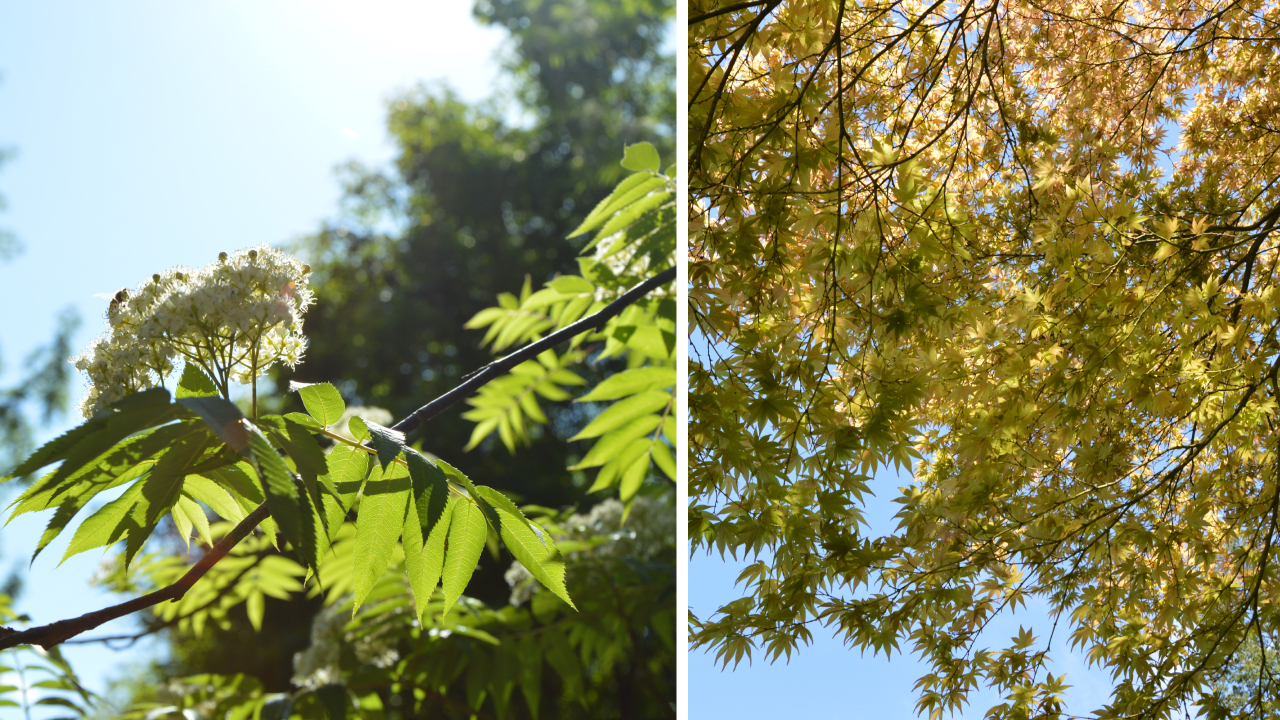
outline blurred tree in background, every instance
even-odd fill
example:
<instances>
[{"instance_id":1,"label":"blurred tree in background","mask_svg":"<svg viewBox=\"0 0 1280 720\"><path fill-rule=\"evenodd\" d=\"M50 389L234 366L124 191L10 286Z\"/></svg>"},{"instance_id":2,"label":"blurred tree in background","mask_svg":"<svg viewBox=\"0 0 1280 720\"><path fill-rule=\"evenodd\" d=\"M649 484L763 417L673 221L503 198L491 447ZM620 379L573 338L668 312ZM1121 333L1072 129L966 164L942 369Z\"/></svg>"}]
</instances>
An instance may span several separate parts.
<instances>
[{"instance_id":1,"label":"blurred tree in background","mask_svg":"<svg viewBox=\"0 0 1280 720\"><path fill-rule=\"evenodd\" d=\"M674 60L659 48L675 9L671 0L618 3L589 0L480 0L474 10L480 21L509 29L512 43L503 64L510 84L487 104L463 104L446 88L421 86L390 102L388 126L399 149L393 168L379 169L352 163L341 169L345 192L339 216L291 249L311 263L319 301L304 321L311 348L295 373L279 372L273 378L281 391L262 401L274 413L301 409L296 397L283 392L289 381L334 381L350 405L381 408L397 419L458 384L463 375L493 360L466 322L502 294L578 271L577 255L587 238L565 238L626 173L618 164L623 145L649 140L665 159L674 156ZM526 446L512 454L493 436L464 453L475 424L460 418L466 406L455 406L422 428L433 451L481 484L501 489L522 504L548 508L541 521L562 536L579 613L535 601L519 607L519 578L507 578L510 555L486 554L467 591L468 632L413 627L407 619L378 636L372 646L415 648L388 667L365 640L329 648L363 669L357 679L368 688L385 688L388 716L414 717L391 688L404 674L448 667L445 692L427 699L433 717L471 717L476 706L500 716L525 716L511 701L512 689L488 691L483 682L501 666L522 677L526 703L553 717L656 717L673 715L675 574L674 513L669 483L646 488L626 531L620 530L619 503L591 508L604 496L587 496L587 474L569 470L584 450L567 441L590 420L591 406L558 403L545 406L550 423L531 429ZM117 690L130 701L173 702L221 717L218 702L245 694L282 692L309 680L293 661L297 652L318 668L317 651L342 623L320 613L322 599L294 594L287 599L267 598L261 632L253 629L243 604L232 609L224 626L170 631L170 656L147 673L123 682ZM575 370L602 375L623 367L600 363ZM396 602L404 588L388 586L383 602ZM456 629L460 615L439 622ZM652 535L655 518L670 520ZM572 708L557 698L577 698Z\"/></svg>"}]
</instances>

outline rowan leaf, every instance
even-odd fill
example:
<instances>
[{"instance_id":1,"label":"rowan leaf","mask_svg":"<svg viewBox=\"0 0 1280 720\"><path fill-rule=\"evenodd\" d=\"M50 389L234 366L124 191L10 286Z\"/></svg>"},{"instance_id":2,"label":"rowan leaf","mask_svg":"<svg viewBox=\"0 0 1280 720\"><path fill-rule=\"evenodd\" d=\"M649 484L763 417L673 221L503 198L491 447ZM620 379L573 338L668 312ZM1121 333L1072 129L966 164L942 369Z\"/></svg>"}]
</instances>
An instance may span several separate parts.
<instances>
[{"instance_id":1,"label":"rowan leaf","mask_svg":"<svg viewBox=\"0 0 1280 720\"><path fill-rule=\"evenodd\" d=\"M535 532L531 524L517 508L513 514L503 506L497 506L496 511L501 523L500 533L504 543L514 556L540 583L571 607L576 609L565 587L565 564L564 559L552 540L545 532Z\"/></svg>"},{"instance_id":2,"label":"rowan leaf","mask_svg":"<svg viewBox=\"0 0 1280 720\"><path fill-rule=\"evenodd\" d=\"M443 579L444 601L442 612L447 612L464 592L478 563L488 535L488 526L484 513L476 504L462 500L453 503L448 536L448 546L442 573Z\"/></svg>"},{"instance_id":3,"label":"rowan leaf","mask_svg":"<svg viewBox=\"0 0 1280 720\"><path fill-rule=\"evenodd\" d=\"M338 391L331 383L325 382L302 386L296 388L308 413L325 427L336 424L345 412L346 407Z\"/></svg>"},{"instance_id":4,"label":"rowan leaf","mask_svg":"<svg viewBox=\"0 0 1280 720\"><path fill-rule=\"evenodd\" d=\"M365 484L361 497L356 523L354 581L353 587L354 599L353 613L357 610L377 581L387 571L395 545L403 530L412 483L407 470L397 464L384 474L381 469L376 469Z\"/></svg>"}]
</instances>

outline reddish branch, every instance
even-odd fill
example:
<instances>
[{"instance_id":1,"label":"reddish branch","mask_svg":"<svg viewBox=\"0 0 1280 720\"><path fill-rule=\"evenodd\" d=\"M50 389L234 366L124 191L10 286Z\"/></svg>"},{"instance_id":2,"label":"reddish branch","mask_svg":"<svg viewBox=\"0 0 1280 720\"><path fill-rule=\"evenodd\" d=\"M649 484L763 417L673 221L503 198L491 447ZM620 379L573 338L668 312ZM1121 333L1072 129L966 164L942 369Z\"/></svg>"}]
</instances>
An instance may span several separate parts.
<instances>
[{"instance_id":1,"label":"reddish branch","mask_svg":"<svg viewBox=\"0 0 1280 720\"><path fill-rule=\"evenodd\" d=\"M22 645L38 645L47 649L110 621L153 606L165 601L177 601L237 544L271 514L263 503L238 524L178 580L170 585L135 599L77 617L19 631L0 626L0 650ZM635 286L601 310L541 339L466 376L463 383L419 409L395 425L394 429L408 433L450 406L465 398L481 386L524 361L535 357L541 352L590 329L598 330L610 319L654 289L675 279L677 269L671 268Z\"/></svg>"}]
</instances>

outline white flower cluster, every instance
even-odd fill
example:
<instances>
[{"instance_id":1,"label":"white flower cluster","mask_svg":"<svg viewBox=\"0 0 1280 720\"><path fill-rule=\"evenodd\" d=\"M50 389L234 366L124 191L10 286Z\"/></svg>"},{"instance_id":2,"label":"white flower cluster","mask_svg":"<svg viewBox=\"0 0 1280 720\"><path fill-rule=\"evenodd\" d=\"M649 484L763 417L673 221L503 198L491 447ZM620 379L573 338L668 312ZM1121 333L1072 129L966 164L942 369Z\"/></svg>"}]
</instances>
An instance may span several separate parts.
<instances>
[{"instance_id":1,"label":"white flower cluster","mask_svg":"<svg viewBox=\"0 0 1280 720\"><path fill-rule=\"evenodd\" d=\"M199 367L225 392L230 381L250 383L276 362L295 367L307 345L301 330L302 315L314 300L306 282L311 268L293 257L262 245L219 256L219 260L200 270L179 267L154 276L135 289L119 291L106 314L111 328L71 362L88 376L91 386L80 407L86 418L126 395L158 384L173 371L178 357Z\"/></svg>"},{"instance_id":2,"label":"white flower cluster","mask_svg":"<svg viewBox=\"0 0 1280 720\"><path fill-rule=\"evenodd\" d=\"M606 537L606 541L587 550L568 554L569 560L586 551L597 557L628 558L644 562L662 553L671 553L674 549L676 515L672 504L639 495L633 502L630 514L623 526L624 503L610 498L593 507L589 514L574 514L563 525L571 534L554 536L557 542L569 539L589 541L594 538ZM503 577L511 588L509 603L518 606L529 599L538 586L535 579L519 561L514 561Z\"/></svg>"}]
</instances>

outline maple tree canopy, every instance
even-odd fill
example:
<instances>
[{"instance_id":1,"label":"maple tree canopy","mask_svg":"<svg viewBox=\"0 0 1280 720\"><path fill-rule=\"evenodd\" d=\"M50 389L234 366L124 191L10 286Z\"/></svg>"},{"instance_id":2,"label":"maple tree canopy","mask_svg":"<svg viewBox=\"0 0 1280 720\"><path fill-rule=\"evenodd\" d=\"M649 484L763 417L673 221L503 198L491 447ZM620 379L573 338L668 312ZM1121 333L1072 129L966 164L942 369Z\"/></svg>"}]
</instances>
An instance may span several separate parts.
<instances>
[{"instance_id":1,"label":"maple tree canopy","mask_svg":"<svg viewBox=\"0 0 1280 720\"><path fill-rule=\"evenodd\" d=\"M1049 674L1050 657L1072 647L1113 676L1115 688L1100 717L1254 716L1280 695L1269 657L1280 652L1280 450L1276 224L1280 217L1280 6L1275 2L843 2L695 2L690 6L690 315L701 338L691 351L689 535L696 549L746 556L745 597L693 622L693 642L735 663L757 647L776 661L821 632L834 632L856 649L915 651L932 669L919 683L920 712L960 711L971 689L987 686L1004 698L991 717L1057 717L1069 679ZM1034 598L1046 604L1057 624L1007 641L982 632L993 618ZM900 495L897 530L872 537L861 520L865 494ZM1214 680L1259 650L1263 658L1244 703L1230 703ZM914 479L898 491L884 478L892 466L909 468Z\"/></svg>"}]
</instances>

